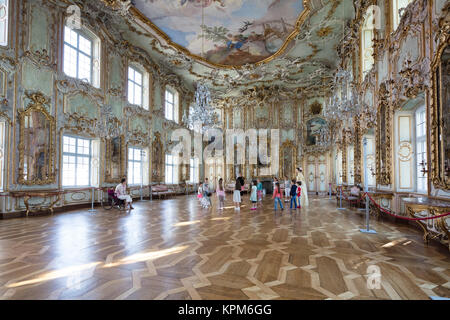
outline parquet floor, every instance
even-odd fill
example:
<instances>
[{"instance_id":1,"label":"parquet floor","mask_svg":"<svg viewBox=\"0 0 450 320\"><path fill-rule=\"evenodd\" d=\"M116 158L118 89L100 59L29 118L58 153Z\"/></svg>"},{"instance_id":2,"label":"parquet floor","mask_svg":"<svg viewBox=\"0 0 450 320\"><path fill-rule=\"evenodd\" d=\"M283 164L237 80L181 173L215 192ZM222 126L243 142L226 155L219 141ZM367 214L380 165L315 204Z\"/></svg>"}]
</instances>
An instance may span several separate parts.
<instances>
[{"instance_id":1,"label":"parquet floor","mask_svg":"<svg viewBox=\"0 0 450 320\"><path fill-rule=\"evenodd\" d=\"M427 247L423 244L420 231L404 225L372 221L372 226L378 234L363 234L358 231L364 224L363 213L353 210L337 212L334 201L310 198L310 207L296 213L288 210L274 212L271 199L267 198L262 209L251 213L248 198L244 197L244 208L237 214L232 207L232 197L228 194L226 203L229 207L222 213L217 210L215 197L212 210L202 209L195 196L180 196L169 200L135 203L135 210L130 213L98 209L95 214L84 209L54 215L6 220L0 220L0 299L427 299L431 296L450 297L450 254L445 246L433 242ZM381 283L379 289L367 289L368 265L376 265L381 272Z\"/></svg>"}]
</instances>

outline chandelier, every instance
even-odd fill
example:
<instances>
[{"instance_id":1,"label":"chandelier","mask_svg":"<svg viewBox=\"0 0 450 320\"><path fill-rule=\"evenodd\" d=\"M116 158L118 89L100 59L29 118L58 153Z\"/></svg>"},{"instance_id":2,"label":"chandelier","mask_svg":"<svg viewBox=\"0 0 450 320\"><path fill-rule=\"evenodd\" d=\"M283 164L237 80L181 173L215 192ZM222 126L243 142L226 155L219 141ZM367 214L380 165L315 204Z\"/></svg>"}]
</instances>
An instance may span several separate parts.
<instances>
[{"instance_id":1,"label":"chandelier","mask_svg":"<svg viewBox=\"0 0 450 320\"><path fill-rule=\"evenodd\" d=\"M183 121L189 129L193 130L195 129L201 132L210 128L216 127L219 123L217 114L214 108L211 104L211 95L209 89L203 82L198 82L194 98L194 102L190 106L188 115L184 114Z\"/></svg>"},{"instance_id":2,"label":"chandelier","mask_svg":"<svg viewBox=\"0 0 450 320\"><path fill-rule=\"evenodd\" d=\"M344 69L339 69L337 72L333 82L334 93L329 99L327 106L324 111L327 118L339 120L341 121L352 117L360 113L361 109L361 104L359 100L359 96L357 92L355 83L353 81L351 72Z\"/></svg>"}]
</instances>

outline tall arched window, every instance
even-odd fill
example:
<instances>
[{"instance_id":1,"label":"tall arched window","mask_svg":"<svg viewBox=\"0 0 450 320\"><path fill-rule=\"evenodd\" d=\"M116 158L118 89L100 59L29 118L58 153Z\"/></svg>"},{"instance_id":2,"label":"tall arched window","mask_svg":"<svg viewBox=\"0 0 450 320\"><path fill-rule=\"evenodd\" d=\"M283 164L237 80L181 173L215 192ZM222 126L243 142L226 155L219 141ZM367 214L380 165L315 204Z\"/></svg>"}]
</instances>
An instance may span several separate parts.
<instances>
[{"instance_id":1,"label":"tall arched window","mask_svg":"<svg viewBox=\"0 0 450 320\"><path fill-rule=\"evenodd\" d=\"M401 19L400 10L401 10L407 7L413 0L391 0L393 1L392 6L392 10L393 10L392 14L393 20L393 30L394 32L397 28L399 24Z\"/></svg>"},{"instance_id":2,"label":"tall arched window","mask_svg":"<svg viewBox=\"0 0 450 320\"><path fill-rule=\"evenodd\" d=\"M374 12L369 8L368 12L367 12L361 32L361 66L363 78L364 80L365 75L369 72L372 67L374 63L373 52L374 52L373 48L374 26Z\"/></svg>"}]
</instances>

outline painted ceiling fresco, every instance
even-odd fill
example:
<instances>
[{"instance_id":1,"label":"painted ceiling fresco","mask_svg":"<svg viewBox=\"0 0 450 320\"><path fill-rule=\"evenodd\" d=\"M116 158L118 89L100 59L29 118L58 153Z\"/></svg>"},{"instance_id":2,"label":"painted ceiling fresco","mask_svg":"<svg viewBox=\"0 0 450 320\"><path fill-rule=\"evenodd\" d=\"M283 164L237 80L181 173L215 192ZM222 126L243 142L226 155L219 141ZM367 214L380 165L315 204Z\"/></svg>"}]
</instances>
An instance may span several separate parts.
<instances>
[{"instance_id":1,"label":"painted ceiling fresco","mask_svg":"<svg viewBox=\"0 0 450 320\"><path fill-rule=\"evenodd\" d=\"M301 22L306 10L301 0L135 0L133 3L138 10L149 19L154 26L167 35L173 43L186 49L195 56L202 57L212 64L234 66L256 63L265 60L282 51L295 31L297 23Z\"/></svg>"}]
</instances>

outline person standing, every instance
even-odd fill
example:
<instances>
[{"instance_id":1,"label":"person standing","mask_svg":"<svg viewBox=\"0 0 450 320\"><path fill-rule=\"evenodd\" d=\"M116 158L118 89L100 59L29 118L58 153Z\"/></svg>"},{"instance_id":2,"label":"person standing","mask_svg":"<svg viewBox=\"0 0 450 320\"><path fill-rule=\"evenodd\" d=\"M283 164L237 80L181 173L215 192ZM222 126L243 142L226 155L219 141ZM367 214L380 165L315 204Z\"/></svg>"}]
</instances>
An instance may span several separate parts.
<instances>
[{"instance_id":1,"label":"person standing","mask_svg":"<svg viewBox=\"0 0 450 320\"><path fill-rule=\"evenodd\" d=\"M223 185L223 180L224 179L220 178L218 184L218 186L216 192L219 202L219 210L223 210L224 208L225 195L225 191Z\"/></svg>"},{"instance_id":2,"label":"person standing","mask_svg":"<svg viewBox=\"0 0 450 320\"><path fill-rule=\"evenodd\" d=\"M252 206L251 210L257 210L257 181L253 179L251 191L250 200L252 202Z\"/></svg>"},{"instance_id":3,"label":"person standing","mask_svg":"<svg viewBox=\"0 0 450 320\"><path fill-rule=\"evenodd\" d=\"M241 185L239 181L239 179L236 179L235 189L233 195L233 201L235 206L235 210L240 210L241 196Z\"/></svg>"},{"instance_id":4,"label":"person standing","mask_svg":"<svg viewBox=\"0 0 450 320\"><path fill-rule=\"evenodd\" d=\"M291 188L290 184L290 180L286 177L285 178L284 184L285 190L285 202L288 202L289 200Z\"/></svg>"},{"instance_id":5,"label":"person standing","mask_svg":"<svg viewBox=\"0 0 450 320\"><path fill-rule=\"evenodd\" d=\"M239 175L238 179L241 186L241 196L243 195L245 186L245 180L242 175Z\"/></svg>"},{"instance_id":6,"label":"person standing","mask_svg":"<svg viewBox=\"0 0 450 320\"><path fill-rule=\"evenodd\" d=\"M301 207L307 207L309 204L307 191L305 178L304 177L302 168L299 167L295 170L297 170L297 182L301 182L300 187L301 185L301 204L300 202Z\"/></svg>"},{"instance_id":7,"label":"person standing","mask_svg":"<svg viewBox=\"0 0 450 320\"><path fill-rule=\"evenodd\" d=\"M280 184L278 182L275 184L275 188L273 193L274 205L274 209L277 210L277 203L279 203L281 210L284 210L281 199L282 199L282 192L280 188Z\"/></svg>"},{"instance_id":8,"label":"person standing","mask_svg":"<svg viewBox=\"0 0 450 320\"><path fill-rule=\"evenodd\" d=\"M302 190L302 183L303 182L299 181L297 183L297 189L296 193L298 194L296 194L297 200L297 208L300 208L301 210L302 204L301 206Z\"/></svg>"},{"instance_id":9,"label":"person standing","mask_svg":"<svg viewBox=\"0 0 450 320\"><path fill-rule=\"evenodd\" d=\"M132 205L132 200L131 196L126 193L126 178L122 178L121 181L121 183L116 186L115 191L117 198L125 201L125 208L126 210L128 205L130 209L130 210L135 208Z\"/></svg>"},{"instance_id":10,"label":"person standing","mask_svg":"<svg viewBox=\"0 0 450 320\"><path fill-rule=\"evenodd\" d=\"M263 190L263 185L261 181L259 180L261 179L257 179L257 190L258 202L262 203L261 204L262 206Z\"/></svg>"},{"instance_id":11,"label":"person standing","mask_svg":"<svg viewBox=\"0 0 450 320\"><path fill-rule=\"evenodd\" d=\"M290 209L293 209L293 203L294 205L294 209L298 208L297 207L297 185L295 179L292 180L292 185L290 191L290 197L291 195L290 204Z\"/></svg>"},{"instance_id":12,"label":"person standing","mask_svg":"<svg viewBox=\"0 0 450 320\"><path fill-rule=\"evenodd\" d=\"M208 178L205 178L205 180L203 186L203 197L208 201L209 205L213 204L211 202L210 196L211 196L209 183Z\"/></svg>"}]
</instances>

